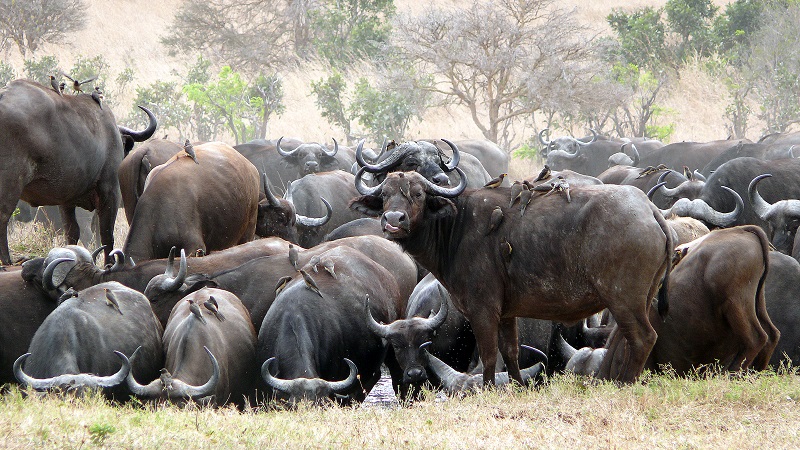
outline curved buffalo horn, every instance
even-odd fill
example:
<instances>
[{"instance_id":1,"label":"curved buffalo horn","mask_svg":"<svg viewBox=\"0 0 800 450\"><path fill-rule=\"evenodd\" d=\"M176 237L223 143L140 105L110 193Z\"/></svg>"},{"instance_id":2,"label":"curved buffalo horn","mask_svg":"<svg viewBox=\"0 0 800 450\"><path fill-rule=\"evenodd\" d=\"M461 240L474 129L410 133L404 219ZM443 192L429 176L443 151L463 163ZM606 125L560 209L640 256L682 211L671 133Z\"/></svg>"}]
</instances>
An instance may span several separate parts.
<instances>
[{"instance_id":1,"label":"curved buffalo horn","mask_svg":"<svg viewBox=\"0 0 800 450\"><path fill-rule=\"evenodd\" d=\"M757 190L757 184L763 179L771 177L773 176L770 174L763 174L756 177L749 183L748 192L749 201L757 215L763 220L767 220L767 218L774 209L774 205L767 202L761 197Z\"/></svg>"},{"instance_id":2,"label":"curved buffalo horn","mask_svg":"<svg viewBox=\"0 0 800 450\"><path fill-rule=\"evenodd\" d=\"M149 124L145 130L141 131L137 131L118 125L118 129L121 134L129 136L136 142L142 142L152 137L157 127L157 121L153 113L146 107L139 105L138 107L146 113L149 119Z\"/></svg>"},{"instance_id":3,"label":"curved buffalo horn","mask_svg":"<svg viewBox=\"0 0 800 450\"><path fill-rule=\"evenodd\" d=\"M98 255L108 247L107 245L102 245L92 252L91 256L92 258L92 262L96 264L96 259Z\"/></svg>"},{"instance_id":4,"label":"curved buffalo horn","mask_svg":"<svg viewBox=\"0 0 800 450\"><path fill-rule=\"evenodd\" d=\"M562 355L568 360L572 358L578 350L573 347L566 341L561 333L558 333L558 338L557 347Z\"/></svg>"},{"instance_id":5,"label":"curved buffalo horn","mask_svg":"<svg viewBox=\"0 0 800 450\"><path fill-rule=\"evenodd\" d=\"M168 254L168 262L167 267L165 271L165 275L169 277L174 277L174 261L176 249L176 246L172 246Z\"/></svg>"},{"instance_id":6,"label":"curved buffalo horn","mask_svg":"<svg viewBox=\"0 0 800 450\"><path fill-rule=\"evenodd\" d=\"M445 321L447 317L448 313L449 303L442 294L440 307L436 315L430 318L425 320L425 326L430 330L435 330L439 328ZM440 285L439 289L441 294L442 287Z\"/></svg>"},{"instance_id":7,"label":"curved buffalo horn","mask_svg":"<svg viewBox=\"0 0 800 450\"><path fill-rule=\"evenodd\" d=\"M547 155L549 159L551 155L555 155L552 157L561 157L568 160L572 160L578 158L580 155L580 153L576 151L575 153L565 151L565 150L558 149L550 151Z\"/></svg>"},{"instance_id":8,"label":"curved buffalo horn","mask_svg":"<svg viewBox=\"0 0 800 450\"><path fill-rule=\"evenodd\" d=\"M291 393L294 382L293 380L286 380L274 377L270 371L270 364L278 359L275 357L271 357L262 364L261 369L261 374L264 381L271 387L276 390L282 391L287 393Z\"/></svg>"},{"instance_id":9,"label":"curved buffalo horn","mask_svg":"<svg viewBox=\"0 0 800 450\"><path fill-rule=\"evenodd\" d=\"M367 294L365 304L365 315L368 329L378 336L382 338L387 338L389 334L390 330L389 326L378 323L374 318L371 312L370 305L369 295Z\"/></svg>"},{"instance_id":10,"label":"curved buffalo horn","mask_svg":"<svg viewBox=\"0 0 800 450\"><path fill-rule=\"evenodd\" d=\"M702 199L689 200L684 198L678 200L666 213L673 213L679 216L690 217L701 220L719 227L725 227L729 226L736 221L744 206L742 198L732 189L726 186L720 186L733 195L736 205L733 211L726 213L722 213L715 210Z\"/></svg>"},{"instance_id":11,"label":"curved buffalo horn","mask_svg":"<svg viewBox=\"0 0 800 450\"><path fill-rule=\"evenodd\" d=\"M344 358L345 363L349 366L349 373L348 377L344 380L335 382L327 382L328 385L333 392L337 393L341 393L350 389L355 382L357 378L358 373L357 366L350 359Z\"/></svg>"},{"instance_id":12,"label":"curved buffalo horn","mask_svg":"<svg viewBox=\"0 0 800 450\"><path fill-rule=\"evenodd\" d=\"M124 381L130 372L130 364L128 358L122 353L118 351L113 352L122 360L122 365L118 372L110 376L98 376L86 374L65 374L50 378L38 379L27 375L21 367L32 353L27 353L17 358L13 365L13 373L22 386L29 386L36 390L44 390L61 386L67 386L74 388L83 386L88 387L113 387Z\"/></svg>"},{"instance_id":13,"label":"curved buffalo horn","mask_svg":"<svg viewBox=\"0 0 800 450\"><path fill-rule=\"evenodd\" d=\"M172 276L173 270L172 265L169 264L165 274L169 278L163 282L162 287L163 292L170 292L178 290L184 283L186 276L188 267L184 249L180 249L180 262L178 274L174 277Z\"/></svg>"},{"instance_id":14,"label":"curved buffalo horn","mask_svg":"<svg viewBox=\"0 0 800 450\"><path fill-rule=\"evenodd\" d=\"M42 281L43 285L48 291L55 290L64 281L63 279L56 285L53 281L53 274L56 268L59 264L68 261L76 262L74 258L65 258L58 258L50 262L45 269L42 276Z\"/></svg>"},{"instance_id":15,"label":"curved buffalo horn","mask_svg":"<svg viewBox=\"0 0 800 450\"><path fill-rule=\"evenodd\" d=\"M200 386L196 386L190 385L180 380L172 379L172 383L173 389L168 392L169 397L174 398L190 398L195 400L212 395L220 379L220 368L217 360L211 351L206 346L202 346L208 355L211 362L213 371L211 376L207 382Z\"/></svg>"},{"instance_id":16,"label":"curved buffalo horn","mask_svg":"<svg viewBox=\"0 0 800 450\"><path fill-rule=\"evenodd\" d=\"M271 190L271 186L269 182L268 178L265 172L262 172L262 180L264 187L264 192L267 199L269 203L272 207L277 207L281 205L278 199Z\"/></svg>"},{"instance_id":17,"label":"curved buffalo horn","mask_svg":"<svg viewBox=\"0 0 800 450\"><path fill-rule=\"evenodd\" d=\"M294 156L297 151L297 148L291 151L286 151L282 150L281 146L281 142L283 138L283 136L281 136L278 140L276 144L276 148L279 154L284 157L290 157Z\"/></svg>"},{"instance_id":18,"label":"curved buffalo horn","mask_svg":"<svg viewBox=\"0 0 800 450\"><path fill-rule=\"evenodd\" d=\"M694 179L705 182L707 181L706 177L700 173L696 168L692 173Z\"/></svg>"},{"instance_id":19,"label":"curved buffalo horn","mask_svg":"<svg viewBox=\"0 0 800 450\"><path fill-rule=\"evenodd\" d=\"M125 264L125 259L126 259L125 255L123 251L119 249L115 249L110 252L109 256L111 256L114 260L114 264L109 268L105 270L106 274L123 268Z\"/></svg>"},{"instance_id":20,"label":"curved buffalo horn","mask_svg":"<svg viewBox=\"0 0 800 450\"><path fill-rule=\"evenodd\" d=\"M295 214L296 220L297 223L306 227L317 227L321 226L325 224L329 221L332 216L332 207L328 201L324 198L320 197L326 208L326 213L324 217L318 218L312 218L299 214Z\"/></svg>"},{"instance_id":21,"label":"curved buffalo horn","mask_svg":"<svg viewBox=\"0 0 800 450\"><path fill-rule=\"evenodd\" d=\"M373 165L366 162L363 157L363 152L364 138L359 143L356 149L356 160L366 172L377 173L386 172L400 164L408 149L401 151L396 150L383 161Z\"/></svg>"},{"instance_id":22,"label":"curved buffalo horn","mask_svg":"<svg viewBox=\"0 0 800 450\"><path fill-rule=\"evenodd\" d=\"M590 129L590 133L591 132L593 136L591 140L589 142L585 142L585 143L577 139L576 140L580 146L583 146L588 145L594 143L597 139L598 135L596 131L594 129Z\"/></svg>"},{"instance_id":23,"label":"curved buffalo horn","mask_svg":"<svg viewBox=\"0 0 800 450\"><path fill-rule=\"evenodd\" d=\"M659 189L667 184L666 182L660 182L657 184L648 191L647 194L648 199L653 200L653 196Z\"/></svg>"},{"instance_id":24,"label":"curved buffalo horn","mask_svg":"<svg viewBox=\"0 0 800 450\"><path fill-rule=\"evenodd\" d=\"M794 159L795 158L794 153L793 151L796 145L791 145L788 151L788 157L792 159Z\"/></svg>"},{"instance_id":25,"label":"curved buffalo horn","mask_svg":"<svg viewBox=\"0 0 800 450\"><path fill-rule=\"evenodd\" d=\"M520 370L522 380L523 384L527 384L528 381L534 379L541 373L545 366L542 362L538 362L530 367Z\"/></svg>"},{"instance_id":26,"label":"curved buffalo horn","mask_svg":"<svg viewBox=\"0 0 800 450\"><path fill-rule=\"evenodd\" d=\"M545 365L548 363L548 358L546 354L540 350L534 347L522 344L520 347L525 349L537 355Z\"/></svg>"},{"instance_id":27,"label":"curved buffalo horn","mask_svg":"<svg viewBox=\"0 0 800 450\"><path fill-rule=\"evenodd\" d=\"M460 155L458 147L452 142L446 139L442 139L442 141L448 144L453 152L452 158L449 163L446 164L444 168L445 171L450 172L454 170L458 165L460 161Z\"/></svg>"},{"instance_id":28,"label":"curved buffalo horn","mask_svg":"<svg viewBox=\"0 0 800 450\"><path fill-rule=\"evenodd\" d=\"M157 378L147 385L140 385L135 379L131 368L125 381L130 391L137 396L147 398L156 398L160 397L163 391L163 384L160 378ZM129 359L131 366L138 352L143 347L139 346L133 353Z\"/></svg>"},{"instance_id":29,"label":"curved buffalo horn","mask_svg":"<svg viewBox=\"0 0 800 450\"><path fill-rule=\"evenodd\" d=\"M455 392L463 390L466 386L469 380L469 375L459 372L438 358L426 351L425 354L427 357L429 367L439 379L446 391Z\"/></svg>"},{"instance_id":30,"label":"curved buffalo horn","mask_svg":"<svg viewBox=\"0 0 800 450\"><path fill-rule=\"evenodd\" d=\"M635 144L631 143L631 147L633 156L633 166L638 166L638 165L640 161L640 155L637 148L636 148Z\"/></svg>"},{"instance_id":31,"label":"curved buffalo horn","mask_svg":"<svg viewBox=\"0 0 800 450\"><path fill-rule=\"evenodd\" d=\"M367 167L362 167L357 173L355 177L355 186L358 192L363 195L368 196L374 196L380 193L386 180L385 178L379 185L370 188L363 183L362 177Z\"/></svg>"},{"instance_id":32,"label":"curved buffalo horn","mask_svg":"<svg viewBox=\"0 0 800 450\"><path fill-rule=\"evenodd\" d=\"M552 142L551 140L545 140L543 136L546 132L549 136L549 128L544 128L546 129L541 130L538 135L539 137L540 143L546 147L550 146Z\"/></svg>"},{"instance_id":33,"label":"curved buffalo horn","mask_svg":"<svg viewBox=\"0 0 800 450\"><path fill-rule=\"evenodd\" d=\"M332 138L335 146L334 145L334 150L331 152L326 151L325 148L327 147L323 147L323 152L326 156L331 157L335 157L335 156L338 152L339 149L337 140L334 138Z\"/></svg>"},{"instance_id":34,"label":"curved buffalo horn","mask_svg":"<svg viewBox=\"0 0 800 450\"><path fill-rule=\"evenodd\" d=\"M65 247L65 248L74 253L76 257L78 262L94 263L93 254L89 252L86 248L76 245L69 245Z\"/></svg>"},{"instance_id":35,"label":"curved buffalo horn","mask_svg":"<svg viewBox=\"0 0 800 450\"><path fill-rule=\"evenodd\" d=\"M454 167L459 176L459 184L452 188L446 188L434 184L430 181L423 177L422 179L426 185L426 192L427 192L433 195L449 198L454 198L461 194L467 186L467 179L465 173L458 167Z\"/></svg>"}]
</instances>

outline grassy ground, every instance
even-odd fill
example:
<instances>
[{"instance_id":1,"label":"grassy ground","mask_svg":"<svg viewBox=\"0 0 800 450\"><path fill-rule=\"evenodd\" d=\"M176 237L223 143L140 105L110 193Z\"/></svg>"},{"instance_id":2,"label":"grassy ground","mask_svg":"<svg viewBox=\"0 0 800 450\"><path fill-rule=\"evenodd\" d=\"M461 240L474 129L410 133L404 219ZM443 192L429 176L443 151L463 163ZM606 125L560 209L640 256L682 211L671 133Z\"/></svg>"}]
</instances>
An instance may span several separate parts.
<instances>
[{"instance_id":1,"label":"grassy ground","mask_svg":"<svg viewBox=\"0 0 800 450\"><path fill-rule=\"evenodd\" d=\"M741 448L745 447L796 448L800 443L800 377L794 374L765 373L741 376L719 375L682 380L667 376L645 377L645 381L621 388L609 383L597 383L573 376L558 376L539 389L503 389L445 401L430 399L400 408L358 406L353 408L300 406L296 411L254 409L243 413L232 409L213 410L208 408L143 405L136 402L114 407L97 395L81 399L26 396L14 388L0 398L0 445L7 448L77 448L101 446L109 448L423 448L563 448L578 445L582 448L642 448Z\"/></svg>"}]
</instances>

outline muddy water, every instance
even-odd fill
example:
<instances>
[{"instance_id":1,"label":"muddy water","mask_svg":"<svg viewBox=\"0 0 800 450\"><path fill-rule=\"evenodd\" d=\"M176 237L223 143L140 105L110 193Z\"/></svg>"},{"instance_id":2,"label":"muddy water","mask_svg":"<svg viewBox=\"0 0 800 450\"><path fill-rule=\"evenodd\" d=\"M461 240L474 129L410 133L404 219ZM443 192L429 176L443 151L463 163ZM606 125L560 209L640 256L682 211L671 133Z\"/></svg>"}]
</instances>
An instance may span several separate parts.
<instances>
[{"instance_id":1,"label":"muddy water","mask_svg":"<svg viewBox=\"0 0 800 450\"><path fill-rule=\"evenodd\" d=\"M399 407L399 402L393 391L392 381L387 371L383 371L379 382L375 385L366 398L363 404L366 407L379 407L394 408Z\"/></svg>"}]
</instances>

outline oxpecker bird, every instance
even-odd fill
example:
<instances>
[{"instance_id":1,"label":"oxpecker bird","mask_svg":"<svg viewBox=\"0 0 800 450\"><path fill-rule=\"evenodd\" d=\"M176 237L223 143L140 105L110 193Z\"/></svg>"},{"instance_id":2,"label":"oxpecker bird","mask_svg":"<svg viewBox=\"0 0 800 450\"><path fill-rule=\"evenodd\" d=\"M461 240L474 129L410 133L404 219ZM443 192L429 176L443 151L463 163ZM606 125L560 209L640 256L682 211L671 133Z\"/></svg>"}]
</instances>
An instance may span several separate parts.
<instances>
[{"instance_id":1,"label":"oxpecker bird","mask_svg":"<svg viewBox=\"0 0 800 450\"><path fill-rule=\"evenodd\" d=\"M289 261L292 266L295 270L298 270L298 261L299 253L297 249L293 244L289 244L288 249L288 255Z\"/></svg>"},{"instance_id":2,"label":"oxpecker bird","mask_svg":"<svg viewBox=\"0 0 800 450\"><path fill-rule=\"evenodd\" d=\"M107 305L113 308L122 315L123 314L120 309L119 304L114 294L110 289L104 288L105 294L105 301Z\"/></svg>"},{"instance_id":3,"label":"oxpecker bird","mask_svg":"<svg viewBox=\"0 0 800 450\"><path fill-rule=\"evenodd\" d=\"M491 214L488 227L485 233L485 236L489 234L497 228L503 220L504 216L501 207L497 206L494 209Z\"/></svg>"},{"instance_id":4,"label":"oxpecker bird","mask_svg":"<svg viewBox=\"0 0 800 450\"><path fill-rule=\"evenodd\" d=\"M210 296L209 300L207 300L203 303L204 307L210 311L220 322L225 321L225 317L218 309L218 305L216 301L213 296Z\"/></svg>"},{"instance_id":5,"label":"oxpecker bird","mask_svg":"<svg viewBox=\"0 0 800 450\"><path fill-rule=\"evenodd\" d=\"M92 77L88 79L81 81L74 79L73 78L66 74L61 74L73 82L73 86L72 86L74 93L83 92L81 86L83 84L85 84L93 81L97 79L97 76Z\"/></svg>"},{"instance_id":6,"label":"oxpecker bird","mask_svg":"<svg viewBox=\"0 0 800 450\"><path fill-rule=\"evenodd\" d=\"M547 196L555 192L561 192L565 193L568 203L571 202L571 199L569 191L570 186L566 179L560 174L555 180L549 183L549 186L544 184L535 187L534 190L539 191L544 191L548 192L543 196Z\"/></svg>"},{"instance_id":7,"label":"oxpecker bird","mask_svg":"<svg viewBox=\"0 0 800 450\"><path fill-rule=\"evenodd\" d=\"M51 86L59 95L63 97L63 94L58 82L54 76L50 75L49 77Z\"/></svg>"},{"instance_id":8,"label":"oxpecker bird","mask_svg":"<svg viewBox=\"0 0 800 450\"><path fill-rule=\"evenodd\" d=\"M545 164L543 168L538 175L536 179L532 180L535 182L546 180L551 177L551 170L549 166Z\"/></svg>"},{"instance_id":9,"label":"oxpecker bird","mask_svg":"<svg viewBox=\"0 0 800 450\"><path fill-rule=\"evenodd\" d=\"M308 273L301 269L300 269L299 273L300 272L304 279L306 287L314 292L321 297L322 297L322 295L318 287L313 279Z\"/></svg>"},{"instance_id":10,"label":"oxpecker bird","mask_svg":"<svg viewBox=\"0 0 800 450\"><path fill-rule=\"evenodd\" d=\"M162 368L160 371L160 376L159 376L162 386L164 390L172 390L172 376L170 372L166 368Z\"/></svg>"},{"instance_id":11,"label":"oxpecker bird","mask_svg":"<svg viewBox=\"0 0 800 450\"><path fill-rule=\"evenodd\" d=\"M523 190L521 194L520 193L521 216L524 216L525 211L532 198L533 190Z\"/></svg>"},{"instance_id":12,"label":"oxpecker bird","mask_svg":"<svg viewBox=\"0 0 800 450\"><path fill-rule=\"evenodd\" d=\"M519 196L522 190L527 188L524 184L519 181L514 181L510 189L511 194L510 195L511 201L510 199L509 208L513 207L514 203L519 199Z\"/></svg>"},{"instance_id":13,"label":"oxpecker bird","mask_svg":"<svg viewBox=\"0 0 800 450\"><path fill-rule=\"evenodd\" d=\"M502 173L497 177L491 180L484 185L485 188L496 188L500 186L508 174L506 173Z\"/></svg>"},{"instance_id":14,"label":"oxpecker bird","mask_svg":"<svg viewBox=\"0 0 800 450\"><path fill-rule=\"evenodd\" d=\"M330 273L333 278L337 278L337 276L335 272L335 267L334 269L335 264L332 260L327 260L322 263L325 270Z\"/></svg>"},{"instance_id":15,"label":"oxpecker bird","mask_svg":"<svg viewBox=\"0 0 800 450\"><path fill-rule=\"evenodd\" d=\"M95 86L95 87L91 94L92 99L99 105L100 109L103 109L102 104L103 95L102 91L100 91L99 87Z\"/></svg>"},{"instance_id":16,"label":"oxpecker bird","mask_svg":"<svg viewBox=\"0 0 800 450\"><path fill-rule=\"evenodd\" d=\"M184 151L188 156L192 158L195 163L199 165L194 149L191 143L188 139L186 139L184 145Z\"/></svg>"},{"instance_id":17,"label":"oxpecker bird","mask_svg":"<svg viewBox=\"0 0 800 450\"><path fill-rule=\"evenodd\" d=\"M191 313L199 320L204 324L206 324L207 323L205 319L202 314L202 312L199 307L193 300L190 299L186 301L190 302L189 303L189 308Z\"/></svg>"},{"instance_id":18,"label":"oxpecker bird","mask_svg":"<svg viewBox=\"0 0 800 450\"><path fill-rule=\"evenodd\" d=\"M280 278L277 283L275 289L275 295L277 296L286 286L292 279L292 277L288 276L283 276L285 277Z\"/></svg>"},{"instance_id":19,"label":"oxpecker bird","mask_svg":"<svg viewBox=\"0 0 800 450\"><path fill-rule=\"evenodd\" d=\"M315 255L309 260L308 265L311 266L315 273L318 272L318 267L317 267L320 263L320 257L317 255Z\"/></svg>"}]
</instances>

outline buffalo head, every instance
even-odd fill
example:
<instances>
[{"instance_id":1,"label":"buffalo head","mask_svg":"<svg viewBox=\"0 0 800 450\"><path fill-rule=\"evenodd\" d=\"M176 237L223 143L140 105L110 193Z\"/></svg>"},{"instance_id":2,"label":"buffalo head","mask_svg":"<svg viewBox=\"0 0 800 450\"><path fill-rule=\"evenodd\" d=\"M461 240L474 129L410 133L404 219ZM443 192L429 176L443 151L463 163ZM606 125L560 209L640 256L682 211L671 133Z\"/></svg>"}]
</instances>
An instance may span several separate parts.
<instances>
[{"instance_id":1,"label":"buffalo head","mask_svg":"<svg viewBox=\"0 0 800 450\"><path fill-rule=\"evenodd\" d=\"M387 236L392 239L401 239L409 236L426 221L454 215L457 209L450 199L458 196L466 187L466 179L460 168L455 168L460 178L459 184L452 188L445 188L434 184L417 172L407 172L391 173L377 186L370 188L363 185L361 178L366 167L358 172L355 180L356 186L362 196L351 201L350 207L368 215L381 218L381 226Z\"/></svg>"},{"instance_id":2,"label":"buffalo head","mask_svg":"<svg viewBox=\"0 0 800 450\"><path fill-rule=\"evenodd\" d=\"M549 156L553 151L557 157L572 158L578 157L582 147L597 141L597 133L593 130L589 130L593 133L590 141L586 142L570 136L564 136L549 140L545 139L545 134L549 134L549 129L543 129L539 134L539 138L540 142L543 146L541 153L543 157L548 157L549 164Z\"/></svg>"},{"instance_id":3,"label":"buffalo head","mask_svg":"<svg viewBox=\"0 0 800 450\"><path fill-rule=\"evenodd\" d=\"M397 146L393 146L393 141L389 144L385 143L375 164L368 163L363 156L363 150L364 140L358 144L356 151L356 159L358 163L366 172L382 175L389 172L406 171L415 171L436 185L445 186L450 184L448 173L452 172L457 166L460 160L460 154L457 146L448 140L443 140L453 149L453 157L445 163L446 156L433 144L425 141L407 142ZM380 180L380 176L375 176Z\"/></svg>"},{"instance_id":4,"label":"buffalo head","mask_svg":"<svg viewBox=\"0 0 800 450\"><path fill-rule=\"evenodd\" d=\"M256 235L262 237L275 236L294 243L298 242L297 230L296 225L308 227L320 227L329 221L332 215L332 208L329 202L321 197L321 201L325 204L327 212L325 216L320 218L309 217L296 213L295 207L289 198L278 198L271 190L269 181L265 173L262 174L265 198L259 201L256 229Z\"/></svg>"},{"instance_id":5,"label":"buffalo head","mask_svg":"<svg viewBox=\"0 0 800 450\"><path fill-rule=\"evenodd\" d=\"M281 379L274 376L270 370L270 365L278 358L272 357L263 363L261 370L262 377L267 384L274 390L277 397L282 399L293 405L301 401L307 401L315 403L319 403L327 399L331 399L335 396L346 394L355 384L358 374L356 365L349 359L344 359L349 368L349 375L345 380L334 382L324 380L320 378L309 378Z\"/></svg>"},{"instance_id":6,"label":"buffalo head","mask_svg":"<svg viewBox=\"0 0 800 450\"><path fill-rule=\"evenodd\" d=\"M781 200L771 204L765 201L758 192L757 186L760 181L773 176L770 174L762 174L753 179L748 186L748 194L750 202L754 210L761 219L769 223L770 229L769 235L770 240L777 250L785 254L791 254L797 230L800 225L800 200L795 199Z\"/></svg>"},{"instance_id":7,"label":"buffalo head","mask_svg":"<svg viewBox=\"0 0 800 450\"><path fill-rule=\"evenodd\" d=\"M392 345L396 359L403 371L403 384L424 382L428 378L425 369L425 361L424 348L429 345L437 330L444 322L448 313L447 295L439 284L439 292L442 302L438 312L434 315L432 311L430 318L415 317L398 320L386 325L380 324L373 318L367 297L365 312L368 327L375 334L386 340Z\"/></svg>"},{"instance_id":8,"label":"buffalo head","mask_svg":"<svg viewBox=\"0 0 800 450\"><path fill-rule=\"evenodd\" d=\"M288 164L296 166L300 174L316 173L339 169L339 162L335 157L339 150L338 142L334 139L334 149L330 152L326 146L316 143L304 143L290 151L284 151L281 147L281 142L283 138L281 136L276 145L278 152Z\"/></svg>"}]
</instances>

